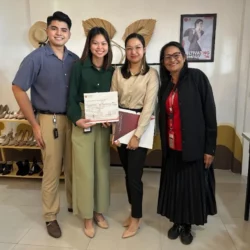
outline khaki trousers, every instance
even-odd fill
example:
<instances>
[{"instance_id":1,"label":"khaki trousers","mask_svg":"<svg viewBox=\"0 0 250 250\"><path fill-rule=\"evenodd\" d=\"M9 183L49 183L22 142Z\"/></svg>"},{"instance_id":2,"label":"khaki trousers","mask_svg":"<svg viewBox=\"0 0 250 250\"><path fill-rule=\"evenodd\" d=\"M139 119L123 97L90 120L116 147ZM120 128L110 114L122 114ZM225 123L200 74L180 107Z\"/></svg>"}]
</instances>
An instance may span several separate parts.
<instances>
[{"instance_id":1,"label":"khaki trousers","mask_svg":"<svg viewBox=\"0 0 250 250\"><path fill-rule=\"evenodd\" d=\"M59 137L55 140L53 134L54 125L52 119L54 115L38 114L38 120L40 124L42 134L45 144L45 148L42 152L43 158L43 168L42 191L43 212L45 221L52 221L56 219L56 216L60 209L59 182L62 169L64 169L66 192L68 207L72 209L72 149L71 140L72 124L65 115L56 115L58 133Z\"/></svg>"},{"instance_id":2,"label":"khaki trousers","mask_svg":"<svg viewBox=\"0 0 250 250\"><path fill-rule=\"evenodd\" d=\"M83 129L73 126L72 137L73 181L73 206L74 214L78 215L83 219L91 219L93 216L93 211L100 213L105 213L108 209L110 201L110 188L109 180L110 160L110 128L104 128L99 124L92 127L92 132L88 133L83 133Z\"/></svg>"}]
</instances>

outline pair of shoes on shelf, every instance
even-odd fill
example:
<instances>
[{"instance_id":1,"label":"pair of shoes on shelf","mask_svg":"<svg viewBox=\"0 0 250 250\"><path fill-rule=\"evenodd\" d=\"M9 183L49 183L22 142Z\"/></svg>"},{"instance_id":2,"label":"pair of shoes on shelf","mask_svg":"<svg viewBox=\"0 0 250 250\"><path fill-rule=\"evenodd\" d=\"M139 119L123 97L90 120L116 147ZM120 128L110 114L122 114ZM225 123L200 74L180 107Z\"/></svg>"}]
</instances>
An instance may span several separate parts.
<instances>
[{"instance_id":1,"label":"pair of shoes on shelf","mask_svg":"<svg viewBox=\"0 0 250 250\"><path fill-rule=\"evenodd\" d=\"M8 105L2 106L4 105L0 105L0 119L25 119L24 115L23 114L20 109L18 112L12 111L10 111Z\"/></svg>"},{"instance_id":2,"label":"pair of shoes on shelf","mask_svg":"<svg viewBox=\"0 0 250 250\"><path fill-rule=\"evenodd\" d=\"M0 174L5 175L6 175L10 174L13 170L13 163L10 161L6 161L8 162L1 162L0 165Z\"/></svg>"},{"instance_id":3,"label":"pair of shoes on shelf","mask_svg":"<svg viewBox=\"0 0 250 250\"><path fill-rule=\"evenodd\" d=\"M4 146L27 146L32 147L37 145L36 141L32 132L30 132L27 130L21 130L16 133L14 137L13 136L13 130L6 135L4 140L1 145Z\"/></svg>"},{"instance_id":4,"label":"pair of shoes on shelf","mask_svg":"<svg viewBox=\"0 0 250 250\"><path fill-rule=\"evenodd\" d=\"M1 137L3 138L1 144L2 146L6 146L9 145L10 141L13 140L13 129L11 129L11 131L7 134Z\"/></svg>"},{"instance_id":5,"label":"pair of shoes on shelf","mask_svg":"<svg viewBox=\"0 0 250 250\"><path fill-rule=\"evenodd\" d=\"M38 164L36 158L33 158L33 162L29 170L29 173L27 174L31 175L35 174L40 173L41 169L41 168Z\"/></svg>"},{"instance_id":6,"label":"pair of shoes on shelf","mask_svg":"<svg viewBox=\"0 0 250 250\"><path fill-rule=\"evenodd\" d=\"M2 106L4 105L0 105L0 119L3 119L8 112L9 112L9 108L8 105Z\"/></svg>"},{"instance_id":7,"label":"pair of shoes on shelf","mask_svg":"<svg viewBox=\"0 0 250 250\"><path fill-rule=\"evenodd\" d=\"M29 174L30 169L30 165L28 160L23 161L25 162L20 161L16 162L17 168L18 166L18 170L16 174L18 176L25 176Z\"/></svg>"}]
</instances>

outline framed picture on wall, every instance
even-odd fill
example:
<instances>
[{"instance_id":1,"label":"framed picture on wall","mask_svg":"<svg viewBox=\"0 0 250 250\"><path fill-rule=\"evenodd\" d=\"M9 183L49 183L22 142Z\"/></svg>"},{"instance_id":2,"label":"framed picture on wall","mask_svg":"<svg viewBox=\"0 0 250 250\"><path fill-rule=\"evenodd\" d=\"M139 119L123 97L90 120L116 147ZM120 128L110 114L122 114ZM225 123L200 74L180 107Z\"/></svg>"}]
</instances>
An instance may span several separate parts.
<instances>
[{"instance_id":1,"label":"framed picture on wall","mask_svg":"<svg viewBox=\"0 0 250 250\"><path fill-rule=\"evenodd\" d=\"M189 62L214 62L215 39L216 25L217 14L186 14L181 16L180 37L180 42L184 48Z\"/></svg>"}]
</instances>

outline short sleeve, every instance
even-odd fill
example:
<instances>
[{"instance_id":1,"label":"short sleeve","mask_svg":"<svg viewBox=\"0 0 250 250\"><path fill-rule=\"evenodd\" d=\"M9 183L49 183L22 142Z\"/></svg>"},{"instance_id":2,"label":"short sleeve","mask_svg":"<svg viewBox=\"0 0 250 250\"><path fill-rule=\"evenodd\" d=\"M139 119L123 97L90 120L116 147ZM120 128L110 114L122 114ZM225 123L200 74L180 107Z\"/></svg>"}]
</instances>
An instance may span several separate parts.
<instances>
[{"instance_id":1,"label":"short sleeve","mask_svg":"<svg viewBox=\"0 0 250 250\"><path fill-rule=\"evenodd\" d=\"M20 66L12 83L14 85L19 86L22 90L27 91L36 80L37 79L38 71L36 68L36 65L33 58L31 56L27 56L22 62Z\"/></svg>"}]
</instances>

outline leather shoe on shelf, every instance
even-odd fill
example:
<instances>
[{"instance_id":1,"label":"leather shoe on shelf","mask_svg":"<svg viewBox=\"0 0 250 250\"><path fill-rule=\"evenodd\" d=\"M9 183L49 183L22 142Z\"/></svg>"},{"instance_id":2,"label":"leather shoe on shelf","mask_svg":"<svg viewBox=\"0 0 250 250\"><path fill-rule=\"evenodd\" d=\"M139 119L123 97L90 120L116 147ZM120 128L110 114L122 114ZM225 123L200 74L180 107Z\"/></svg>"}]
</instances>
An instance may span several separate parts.
<instances>
[{"instance_id":1,"label":"leather shoe on shelf","mask_svg":"<svg viewBox=\"0 0 250 250\"><path fill-rule=\"evenodd\" d=\"M30 136L30 133L27 129L24 133L22 138L20 142L19 140L19 146L25 146L27 143Z\"/></svg>"},{"instance_id":2,"label":"leather shoe on shelf","mask_svg":"<svg viewBox=\"0 0 250 250\"><path fill-rule=\"evenodd\" d=\"M33 162L31 166L29 171L29 175L31 175L39 173L41 170L40 166L37 164L37 161L34 157Z\"/></svg>"},{"instance_id":3,"label":"leather shoe on shelf","mask_svg":"<svg viewBox=\"0 0 250 250\"><path fill-rule=\"evenodd\" d=\"M49 235L55 238L60 238L62 233L61 232L60 226L59 225L57 221L58 220L53 220L55 221L46 222L47 231Z\"/></svg>"},{"instance_id":4,"label":"leather shoe on shelf","mask_svg":"<svg viewBox=\"0 0 250 250\"><path fill-rule=\"evenodd\" d=\"M0 174L2 174L6 166L6 162L0 162Z\"/></svg>"},{"instance_id":5,"label":"leather shoe on shelf","mask_svg":"<svg viewBox=\"0 0 250 250\"><path fill-rule=\"evenodd\" d=\"M7 175L11 173L13 169L13 163L11 162L7 162L3 171L2 175Z\"/></svg>"},{"instance_id":6,"label":"leather shoe on shelf","mask_svg":"<svg viewBox=\"0 0 250 250\"><path fill-rule=\"evenodd\" d=\"M17 170L16 175L22 175L23 171L23 162L21 161L17 161L16 164L18 168L18 172Z\"/></svg>"},{"instance_id":7,"label":"leather shoe on shelf","mask_svg":"<svg viewBox=\"0 0 250 250\"><path fill-rule=\"evenodd\" d=\"M23 140L25 135L25 131L24 130L20 130L18 133L18 136L15 143L15 146L20 146L20 145Z\"/></svg>"},{"instance_id":8,"label":"leather shoe on shelf","mask_svg":"<svg viewBox=\"0 0 250 250\"><path fill-rule=\"evenodd\" d=\"M10 142L13 138L13 130L11 130L7 135L5 138L5 139L2 143L2 144L0 145L5 146L9 145Z\"/></svg>"},{"instance_id":9,"label":"leather shoe on shelf","mask_svg":"<svg viewBox=\"0 0 250 250\"><path fill-rule=\"evenodd\" d=\"M20 109L17 113L16 118L17 119L25 119L24 115Z\"/></svg>"},{"instance_id":10,"label":"leather shoe on shelf","mask_svg":"<svg viewBox=\"0 0 250 250\"><path fill-rule=\"evenodd\" d=\"M7 135L5 134L6 135L1 135L0 138L0 144L1 146L4 141Z\"/></svg>"}]
</instances>

